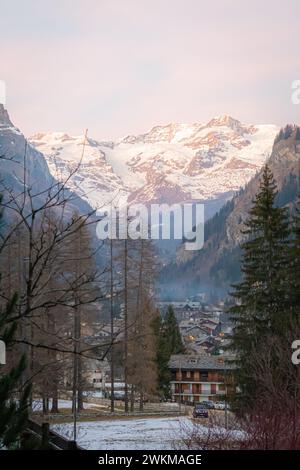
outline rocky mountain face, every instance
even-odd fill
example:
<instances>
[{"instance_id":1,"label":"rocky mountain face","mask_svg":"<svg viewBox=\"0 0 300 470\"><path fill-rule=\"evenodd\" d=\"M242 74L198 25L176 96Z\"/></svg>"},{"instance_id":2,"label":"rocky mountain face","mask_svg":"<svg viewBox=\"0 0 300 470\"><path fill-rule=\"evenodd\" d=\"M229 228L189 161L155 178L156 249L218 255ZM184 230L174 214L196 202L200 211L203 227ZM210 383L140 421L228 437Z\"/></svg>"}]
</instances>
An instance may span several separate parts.
<instances>
[{"instance_id":1,"label":"rocky mountain face","mask_svg":"<svg viewBox=\"0 0 300 470\"><path fill-rule=\"evenodd\" d=\"M164 267L162 287L168 290L170 284L178 295L189 295L203 289L228 289L228 284L240 276L238 259L241 227L247 215L253 195L257 192L260 168L268 159L280 190L279 199L281 204L292 204L299 189L300 133L299 128L288 127L279 134L273 147L274 139L278 130L274 125L246 125L228 116L218 117L205 124L172 124L154 127L150 132L136 136L127 136L114 142L97 141L90 138L73 137L63 133L37 134L27 141L21 131L13 125L6 110L0 104L0 171L1 193L10 188L16 193L23 191L24 161L26 162L26 183L36 194L55 182L65 180L79 166L68 182L70 189L77 196L68 209L88 212L92 208L98 208L121 196L127 197L129 202L165 202L169 203L193 201L206 202L205 248L198 252L187 252L181 246L177 251L177 260Z\"/></svg>"},{"instance_id":2,"label":"rocky mountain face","mask_svg":"<svg viewBox=\"0 0 300 470\"><path fill-rule=\"evenodd\" d=\"M13 125L6 110L0 103L0 192L7 198L11 195L17 196L23 193L24 189L24 185L31 190L32 195L41 195L35 197L36 203L42 202L43 195L42 194L47 189L55 186L57 182L50 171L44 155L28 142L20 130ZM90 212L91 208L86 201L81 200L79 197L74 197L72 202L69 203L67 209L71 212L76 210ZM65 194L67 198L71 193L68 189Z\"/></svg>"},{"instance_id":3,"label":"rocky mountain face","mask_svg":"<svg viewBox=\"0 0 300 470\"><path fill-rule=\"evenodd\" d=\"M147 204L152 202L161 203L171 203L193 201L206 201L206 218L214 214L232 194L247 183L261 167L270 154L273 142L278 129L271 125L245 125L229 116L220 116L207 123L181 124L171 124L164 126L157 126L148 132L137 136L130 135L113 142L97 141L89 138L85 141L83 137L73 137L63 133L37 134L30 138L30 143L45 155L52 175L58 178L66 176L81 160L80 170L70 179L70 187L94 207L100 207L121 196L125 196L129 203L140 202Z\"/></svg>"},{"instance_id":4,"label":"rocky mountain face","mask_svg":"<svg viewBox=\"0 0 300 470\"><path fill-rule=\"evenodd\" d=\"M240 244L243 240L242 229L251 207L253 198L258 191L261 174L261 170L251 179L244 189L237 194L212 218L205 223L205 244L203 249L197 252L186 252L182 244L177 251L177 261L166 266L162 274L162 291L169 292L175 287L177 292L181 292L178 296L185 296L198 293L202 290L223 294L228 292L229 285L240 278ZM277 198L277 205L293 208L300 192L300 128L295 126L287 126L276 138L271 155L268 162L276 180L279 192Z\"/></svg>"},{"instance_id":5,"label":"rocky mountain face","mask_svg":"<svg viewBox=\"0 0 300 470\"><path fill-rule=\"evenodd\" d=\"M7 112L0 103L0 166L1 178L2 184L12 188L16 191L21 191L23 186L24 178L24 163L26 160L26 169L25 176L27 185L32 186L37 191L42 189L42 181L46 185L50 185L53 179L49 171L48 166L43 156L33 147L28 145L24 136L12 123Z\"/></svg>"},{"instance_id":6,"label":"rocky mountain face","mask_svg":"<svg viewBox=\"0 0 300 470\"><path fill-rule=\"evenodd\" d=\"M299 128L287 126L285 134L279 135L275 142L271 156L268 162L276 180L279 192L279 204L284 205L281 203L291 204L295 202L294 196L297 196L297 189L300 190L299 184L300 168L300 133ZM245 190L240 196L235 199L235 205L234 209L227 219L226 228L226 247L233 247L242 241L242 237L240 233L240 226L246 218L251 207L253 194L257 193L261 172L250 181ZM292 197L285 199L285 193L288 193L290 190Z\"/></svg>"}]
</instances>

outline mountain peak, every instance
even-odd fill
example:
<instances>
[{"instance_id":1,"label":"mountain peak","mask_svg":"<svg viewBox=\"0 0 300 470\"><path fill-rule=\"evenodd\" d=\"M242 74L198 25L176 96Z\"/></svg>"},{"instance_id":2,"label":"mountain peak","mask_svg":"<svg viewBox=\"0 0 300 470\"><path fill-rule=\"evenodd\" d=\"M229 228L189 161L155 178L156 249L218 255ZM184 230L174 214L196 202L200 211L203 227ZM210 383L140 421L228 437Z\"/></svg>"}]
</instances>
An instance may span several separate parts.
<instances>
[{"instance_id":1,"label":"mountain peak","mask_svg":"<svg viewBox=\"0 0 300 470\"><path fill-rule=\"evenodd\" d=\"M78 172L70 181L71 189L86 198L93 207L100 207L104 201L111 200L114 194L127 195L130 201L141 202L162 201L172 203L180 201L213 201L209 210L215 210L235 191L246 184L261 167L270 153L278 130L276 126L246 125L228 115L213 118L209 124L201 123L181 123L171 122L165 125L158 125L145 133L137 135L128 135L109 144L89 139L84 151L84 159ZM63 133L53 133L31 137L30 142L45 154L51 170L55 176L58 168L67 177L82 156L82 138L75 138Z\"/></svg>"},{"instance_id":2,"label":"mountain peak","mask_svg":"<svg viewBox=\"0 0 300 470\"><path fill-rule=\"evenodd\" d=\"M13 127L13 125L10 119L9 115L7 111L2 103L0 103L0 127Z\"/></svg>"},{"instance_id":3,"label":"mountain peak","mask_svg":"<svg viewBox=\"0 0 300 470\"><path fill-rule=\"evenodd\" d=\"M208 126L225 126L233 128L233 129L241 127L241 122L238 120L229 115L228 115L224 114L226 115L221 115L214 117L210 122L209 120Z\"/></svg>"},{"instance_id":4,"label":"mountain peak","mask_svg":"<svg viewBox=\"0 0 300 470\"><path fill-rule=\"evenodd\" d=\"M30 137L29 139L33 141L44 141L48 142L50 141L54 143L61 143L66 141L75 140L81 138L80 136L71 136L64 132L59 132L61 131L57 132L43 132L37 133L31 136Z\"/></svg>"}]
</instances>

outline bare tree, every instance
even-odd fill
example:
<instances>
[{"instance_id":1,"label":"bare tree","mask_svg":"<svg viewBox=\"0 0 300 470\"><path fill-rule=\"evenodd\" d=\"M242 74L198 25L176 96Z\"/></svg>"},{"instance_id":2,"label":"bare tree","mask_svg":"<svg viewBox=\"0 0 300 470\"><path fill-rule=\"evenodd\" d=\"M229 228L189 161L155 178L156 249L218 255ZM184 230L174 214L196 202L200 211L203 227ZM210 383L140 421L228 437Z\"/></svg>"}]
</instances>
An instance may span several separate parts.
<instances>
[{"instance_id":1,"label":"bare tree","mask_svg":"<svg viewBox=\"0 0 300 470\"><path fill-rule=\"evenodd\" d=\"M136 283L136 298L134 307L134 320L133 325L130 331L129 352L129 357L130 381L132 385L132 410L134 405L134 391L138 392L139 396L139 410L143 410L145 395L154 395L156 390L157 382L157 373L155 361L155 357L156 353L155 348L156 342L155 342L153 325L156 314L152 299L154 287L155 265L155 251L150 241L141 239L135 242L135 252L133 256L135 261Z\"/></svg>"},{"instance_id":2,"label":"bare tree","mask_svg":"<svg viewBox=\"0 0 300 470\"><path fill-rule=\"evenodd\" d=\"M57 394L60 378L57 372L63 361L72 356L74 351L73 344L77 344L76 337L70 330L71 318L76 311L103 299L103 295L99 288L93 288L96 284L100 285L105 270L90 269L93 259L100 247L94 246L88 256L82 253L73 257L74 269L71 276L67 269L67 261L70 265L71 258L66 259L66 255L71 243L80 242L83 230L91 230L97 221L94 210L90 208L85 212L73 213L80 199L68 189L68 182L78 169L81 163L65 181L59 182L53 179L45 183L43 188L32 180L26 164L27 148L26 142L24 153L22 191L13 187L9 187L4 181L1 182L4 198L2 205L9 222L1 233L0 258L7 270L7 275L3 283L0 300L4 303L12 290L20 293L17 311L11 321L19 321L19 335L16 339L16 349L20 346L28 358L28 366L23 378L23 385L29 380L34 382L33 393L41 393L46 402L49 398L50 389L53 396L53 410L57 411ZM89 264L89 270L75 269L84 262ZM80 349L74 357L82 357ZM48 382L53 384L51 388L47 387ZM89 295L81 294L88 291ZM56 377L52 382L51 376Z\"/></svg>"}]
</instances>

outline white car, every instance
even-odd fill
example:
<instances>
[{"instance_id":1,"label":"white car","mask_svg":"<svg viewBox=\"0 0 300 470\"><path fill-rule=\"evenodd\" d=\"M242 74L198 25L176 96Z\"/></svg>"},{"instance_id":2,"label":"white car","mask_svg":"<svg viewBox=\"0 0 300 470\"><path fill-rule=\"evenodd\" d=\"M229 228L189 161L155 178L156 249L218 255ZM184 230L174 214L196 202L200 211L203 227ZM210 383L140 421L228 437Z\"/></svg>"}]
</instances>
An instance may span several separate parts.
<instances>
[{"instance_id":1,"label":"white car","mask_svg":"<svg viewBox=\"0 0 300 470\"><path fill-rule=\"evenodd\" d=\"M214 405L216 410L225 410L226 404L223 402L215 402Z\"/></svg>"}]
</instances>

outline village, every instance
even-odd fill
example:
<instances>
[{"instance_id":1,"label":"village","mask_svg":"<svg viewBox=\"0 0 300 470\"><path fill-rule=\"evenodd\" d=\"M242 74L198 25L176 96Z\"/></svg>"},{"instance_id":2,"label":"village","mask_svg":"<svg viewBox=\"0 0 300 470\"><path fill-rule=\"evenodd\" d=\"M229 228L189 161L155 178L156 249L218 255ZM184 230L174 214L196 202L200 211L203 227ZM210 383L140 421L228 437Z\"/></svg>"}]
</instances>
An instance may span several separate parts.
<instances>
[{"instance_id":1,"label":"village","mask_svg":"<svg viewBox=\"0 0 300 470\"><path fill-rule=\"evenodd\" d=\"M72 407L73 399L70 374L66 369L57 403L57 411L51 410L52 400L49 400L46 407L44 401L35 398L32 408L32 415L36 421L47 422L53 432L70 439L75 435L77 444L90 449L98 449L100 441L102 448L121 449L125 445L131 450L130 441L135 449L149 448L160 449L168 448L182 439L183 428L190 426L197 403L206 408L211 418L217 419L221 426L227 427L231 412L228 398L234 391L234 385L230 379L233 366L229 362L230 357L226 350L232 329L223 304L211 305L202 301L187 300L182 302L156 302L162 318L171 306L176 318L184 348L184 353L171 355L168 363L170 396L165 400L153 395L145 396L142 409L139 405L139 397L135 397L136 404L131 404L129 411L125 410L125 384L122 366L118 368L112 381L110 361L106 358L102 360L86 359L82 364L82 382L80 386L82 397L82 408L78 410ZM111 333L111 324L95 324L101 328L95 336L91 335L83 336L83 341L91 345L107 341ZM114 321L115 334L122 342L124 334L124 321L121 304L121 316ZM83 332L91 334L91 325L87 329L83 324ZM200 418L200 423L205 427L207 421ZM114 402L114 412L111 411L112 398Z\"/></svg>"},{"instance_id":2,"label":"village","mask_svg":"<svg viewBox=\"0 0 300 470\"><path fill-rule=\"evenodd\" d=\"M232 328L222 302L215 305L207 304L203 301L195 301L188 300L181 302L163 302L159 301L156 305L163 317L171 305L175 315L184 347L184 353L171 356L169 361L170 381L170 398L163 406L155 396L145 397L146 402L145 407L159 414L175 410L174 406L170 408L170 404L175 403L193 406L197 402L216 402L216 408L224 410L225 388L225 376L230 367L227 360L231 357L225 348L229 344ZM102 360L92 359L85 359L82 374L82 393L86 402L98 403L104 409L108 408L112 393L111 367L109 362L107 358ZM91 335L91 326L83 324L83 342L92 346L108 340L111 334L111 324L95 323L92 328L98 332ZM113 397L120 412L124 413L125 384L122 366L117 371L113 381ZM121 316L114 321L115 338L123 342L124 332L124 321L121 304ZM71 397L70 382L67 370L64 379L64 391L60 397L65 398Z\"/></svg>"}]
</instances>

